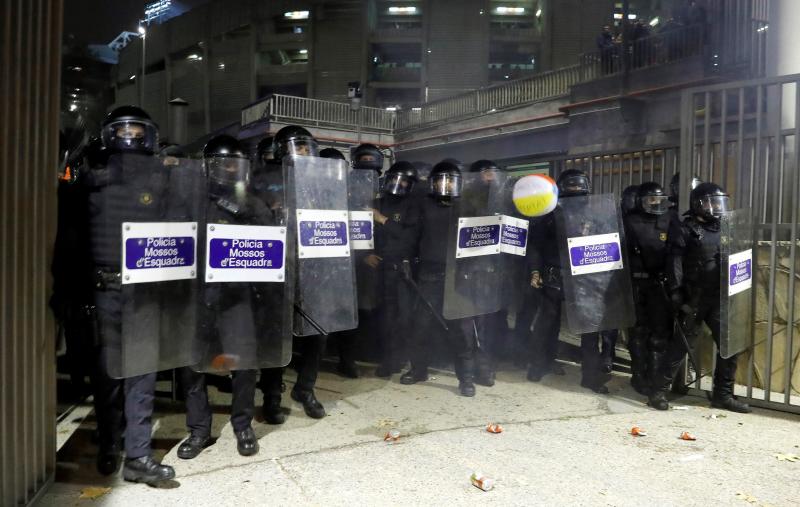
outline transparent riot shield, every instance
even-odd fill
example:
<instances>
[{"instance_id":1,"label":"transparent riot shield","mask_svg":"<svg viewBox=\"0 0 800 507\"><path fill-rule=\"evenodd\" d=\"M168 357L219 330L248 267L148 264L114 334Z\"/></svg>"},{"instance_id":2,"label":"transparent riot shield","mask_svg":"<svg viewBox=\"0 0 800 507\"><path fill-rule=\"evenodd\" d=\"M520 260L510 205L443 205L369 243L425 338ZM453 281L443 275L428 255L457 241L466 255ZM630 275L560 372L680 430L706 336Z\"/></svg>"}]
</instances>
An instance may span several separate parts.
<instances>
[{"instance_id":1,"label":"transparent riot shield","mask_svg":"<svg viewBox=\"0 0 800 507\"><path fill-rule=\"evenodd\" d=\"M512 201L514 184L523 176L507 176L500 191L496 195L498 202L494 206L504 216L501 232L501 245L500 272L502 288L501 295L501 307L505 309L512 309L516 312L520 310L525 298L525 291L530 287L529 280L530 276L526 257L530 225L530 219L520 214L516 209Z\"/></svg>"},{"instance_id":2,"label":"transparent riot shield","mask_svg":"<svg viewBox=\"0 0 800 507\"><path fill-rule=\"evenodd\" d=\"M616 200L613 194L561 198L555 212L559 248L562 264L564 307L570 331L577 334L628 328L635 323L635 314L630 277L628 270L623 227Z\"/></svg>"},{"instance_id":3,"label":"transparent riot shield","mask_svg":"<svg viewBox=\"0 0 800 507\"><path fill-rule=\"evenodd\" d=\"M487 179L483 173L465 173L463 177L461 196L455 200L447 241L447 254L445 270L445 288L442 314L446 320L458 319L498 312L502 305L501 246L501 231L503 224L500 205L505 183L505 174L492 172L492 179Z\"/></svg>"},{"instance_id":4,"label":"transparent riot shield","mask_svg":"<svg viewBox=\"0 0 800 507\"><path fill-rule=\"evenodd\" d=\"M378 172L371 170L352 170L349 174L348 185L350 220L350 236L355 264L358 308L362 310L374 310L379 304L379 270L368 265L366 261L367 257L374 254L374 226L372 209L375 208L378 195Z\"/></svg>"},{"instance_id":5,"label":"transparent riot shield","mask_svg":"<svg viewBox=\"0 0 800 507\"><path fill-rule=\"evenodd\" d=\"M753 279L755 272L752 210L748 208L734 211L721 218L720 253L720 353L723 358L729 358L751 347L753 338Z\"/></svg>"},{"instance_id":6,"label":"transparent riot shield","mask_svg":"<svg viewBox=\"0 0 800 507\"><path fill-rule=\"evenodd\" d=\"M288 227L296 232L296 273L294 331L296 336L309 336L353 329L358 325L354 266L351 241L349 236L348 167L344 161L324 158L296 156L283 158L286 186Z\"/></svg>"},{"instance_id":7,"label":"transparent riot shield","mask_svg":"<svg viewBox=\"0 0 800 507\"><path fill-rule=\"evenodd\" d=\"M195 367L198 371L222 373L237 370L250 370L285 366L290 361L292 345L293 266L292 233L268 205L282 200L278 190L268 199L252 190L234 186L229 189L209 183L203 202L203 221L201 229L203 278L201 294L201 324L197 342L200 360ZM220 163L250 164L245 159Z\"/></svg>"},{"instance_id":8,"label":"transparent riot shield","mask_svg":"<svg viewBox=\"0 0 800 507\"><path fill-rule=\"evenodd\" d=\"M125 378L189 365L197 361L193 344L197 330L198 262L197 247L199 191L202 180L202 168L197 161L170 157L165 159L133 154L111 156L106 168L94 171L86 177L94 190L90 198L90 229L92 257L94 266L95 305L97 328L109 375L116 378Z\"/></svg>"}]
</instances>

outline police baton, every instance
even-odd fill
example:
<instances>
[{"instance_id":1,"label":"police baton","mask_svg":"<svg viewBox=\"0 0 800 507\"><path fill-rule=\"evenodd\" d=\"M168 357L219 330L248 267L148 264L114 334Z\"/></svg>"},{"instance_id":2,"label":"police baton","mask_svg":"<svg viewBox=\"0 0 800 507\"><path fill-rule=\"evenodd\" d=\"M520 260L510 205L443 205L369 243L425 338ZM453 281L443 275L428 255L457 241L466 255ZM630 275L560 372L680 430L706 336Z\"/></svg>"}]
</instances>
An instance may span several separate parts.
<instances>
[{"instance_id":1,"label":"police baton","mask_svg":"<svg viewBox=\"0 0 800 507\"><path fill-rule=\"evenodd\" d=\"M294 306L295 311L315 329L320 335L324 336L328 336L330 334L318 323L306 312L302 309L298 303L295 303Z\"/></svg>"},{"instance_id":2,"label":"police baton","mask_svg":"<svg viewBox=\"0 0 800 507\"><path fill-rule=\"evenodd\" d=\"M684 327L679 318L677 312L673 312L673 334L677 334L682 340L690 362L695 372L695 379L689 384L686 387L696 384L696 388L700 388L699 382L701 377L701 371L698 367L698 363L694 355L694 351L686 334ZM658 277L658 283L662 290L667 302L672 301L665 286L666 281L663 277ZM687 305L683 305L681 310L688 314L690 309Z\"/></svg>"},{"instance_id":3,"label":"police baton","mask_svg":"<svg viewBox=\"0 0 800 507\"><path fill-rule=\"evenodd\" d=\"M407 259L402 261L403 266L401 271L403 280L410 286L417 296L419 300L421 300L445 331L449 332L449 328L446 323L443 317L437 312L433 306L424 296L417 285L413 280L410 273L411 273L410 263Z\"/></svg>"}]
</instances>

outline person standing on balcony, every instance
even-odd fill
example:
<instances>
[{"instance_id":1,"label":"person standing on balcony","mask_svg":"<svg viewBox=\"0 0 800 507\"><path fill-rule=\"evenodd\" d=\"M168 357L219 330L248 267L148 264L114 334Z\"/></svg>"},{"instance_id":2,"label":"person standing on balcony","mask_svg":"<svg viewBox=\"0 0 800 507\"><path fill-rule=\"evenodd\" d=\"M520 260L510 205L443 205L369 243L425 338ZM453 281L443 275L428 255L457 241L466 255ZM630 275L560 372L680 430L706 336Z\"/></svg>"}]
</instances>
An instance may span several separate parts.
<instances>
[{"instance_id":1,"label":"person standing on balcony","mask_svg":"<svg viewBox=\"0 0 800 507\"><path fill-rule=\"evenodd\" d=\"M596 43L597 47L600 53L600 57L602 73L605 74L611 73L613 62L613 55L615 46L614 39L610 26L605 25L602 30L601 34L597 36Z\"/></svg>"}]
</instances>

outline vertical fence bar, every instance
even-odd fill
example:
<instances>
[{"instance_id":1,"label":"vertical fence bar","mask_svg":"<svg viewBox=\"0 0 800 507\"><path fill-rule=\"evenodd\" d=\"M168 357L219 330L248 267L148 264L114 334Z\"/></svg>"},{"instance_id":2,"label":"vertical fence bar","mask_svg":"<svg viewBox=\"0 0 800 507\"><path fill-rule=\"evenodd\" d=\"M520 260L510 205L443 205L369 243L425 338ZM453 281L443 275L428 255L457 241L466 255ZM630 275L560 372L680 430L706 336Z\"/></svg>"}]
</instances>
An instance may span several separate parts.
<instances>
[{"instance_id":1,"label":"vertical fence bar","mask_svg":"<svg viewBox=\"0 0 800 507\"><path fill-rule=\"evenodd\" d=\"M792 175L792 197L790 205L791 210L789 219L791 223L788 288L788 307L785 361L784 369L785 373L784 403L788 405L791 401L792 361L794 357L793 347L795 319L795 299L796 273L798 229L798 207L800 196L800 157L800 83L795 82L794 143L792 161L790 168Z\"/></svg>"},{"instance_id":2,"label":"vertical fence bar","mask_svg":"<svg viewBox=\"0 0 800 507\"><path fill-rule=\"evenodd\" d=\"M775 288L776 282L777 235L778 207L776 199L771 199L770 250L770 267L767 332L767 379L765 385L765 400L770 402L772 382L772 358L774 335ZM776 105L773 115L772 136L774 143L770 142L770 159L768 164L772 181L771 190L778 191L777 185L779 174L781 134L782 86L777 84L777 92L775 96Z\"/></svg>"},{"instance_id":3,"label":"vertical fence bar","mask_svg":"<svg viewBox=\"0 0 800 507\"><path fill-rule=\"evenodd\" d=\"M722 187L729 191L728 184L728 154L727 131L727 114L728 94L727 90L722 90L721 94L720 137L720 165L721 177L720 179Z\"/></svg>"}]
</instances>

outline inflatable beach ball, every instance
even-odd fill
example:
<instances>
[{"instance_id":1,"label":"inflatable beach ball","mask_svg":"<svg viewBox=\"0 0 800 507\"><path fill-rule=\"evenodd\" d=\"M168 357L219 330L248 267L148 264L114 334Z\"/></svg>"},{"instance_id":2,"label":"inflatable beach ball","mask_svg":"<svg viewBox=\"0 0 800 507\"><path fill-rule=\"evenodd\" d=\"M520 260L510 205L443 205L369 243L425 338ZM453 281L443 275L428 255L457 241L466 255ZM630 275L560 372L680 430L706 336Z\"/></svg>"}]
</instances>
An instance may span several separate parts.
<instances>
[{"instance_id":1,"label":"inflatable beach ball","mask_svg":"<svg viewBox=\"0 0 800 507\"><path fill-rule=\"evenodd\" d=\"M515 183L513 190L513 202L517 210L523 215L529 217L539 217L547 214L553 211L557 205L558 197L558 189L555 181L547 175L537 174L522 177Z\"/></svg>"}]
</instances>

